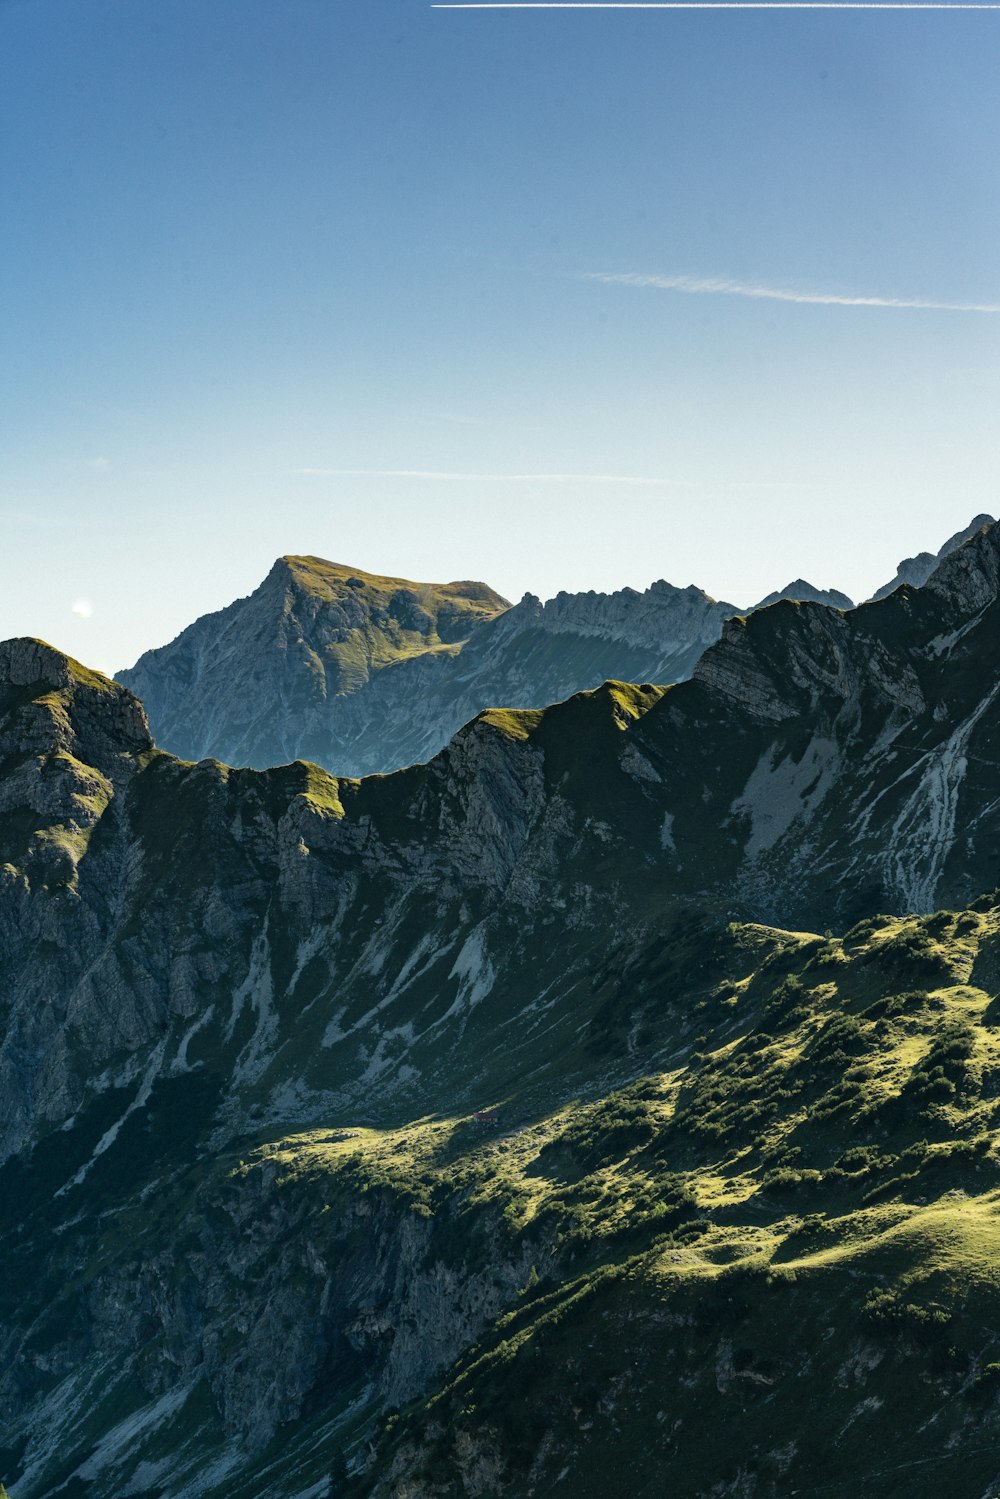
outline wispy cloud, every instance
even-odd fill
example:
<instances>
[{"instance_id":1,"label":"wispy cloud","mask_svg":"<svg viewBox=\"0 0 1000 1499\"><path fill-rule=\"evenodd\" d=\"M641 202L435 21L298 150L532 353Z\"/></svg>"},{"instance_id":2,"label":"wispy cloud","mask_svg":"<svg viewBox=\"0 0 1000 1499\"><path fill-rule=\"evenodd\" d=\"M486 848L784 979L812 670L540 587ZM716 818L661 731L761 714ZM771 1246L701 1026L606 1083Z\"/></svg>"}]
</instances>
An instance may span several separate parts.
<instances>
[{"instance_id":1,"label":"wispy cloud","mask_svg":"<svg viewBox=\"0 0 1000 1499\"><path fill-rule=\"evenodd\" d=\"M93 613L92 605L89 600L82 598L78 598L72 605L71 611L76 617L86 620L91 618Z\"/></svg>"},{"instance_id":2,"label":"wispy cloud","mask_svg":"<svg viewBox=\"0 0 1000 1499\"><path fill-rule=\"evenodd\" d=\"M830 293L763 286L725 278L705 278L627 273L591 272L583 274L583 279L609 284L658 289L696 295L721 295L813 305L863 307L993 314L1000 314L1000 303L977 303Z\"/></svg>"},{"instance_id":3,"label":"wispy cloud","mask_svg":"<svg viewBox=\"0 0 1000 1499\"><path fill-rule=\"evenodd\" d=\"M541 472L537 473L494 473L410 469L334 468L302 467L292 470L294 475L307 477L374 478L503 484L547 483L555 485L587 484L605 486L700 488L708 481L692 481L675 478L631 475ZM803 487L784 481L751 481L725 482L711 487L748 489L799 488Z\"/></svg>"},{"instance_id":4,"label":"wispy cloud","mask_svg":"<svg viewBox=\"0 0 1000 1499\"><path fill-rule=\"evenodd\" d=\"M583 483L618 484L646 486L672 485L678 482L672 479L644 476L575 473L502 473L404 469L303 468L292 470L296 475L312 477L364 477L409 479L460 482L515 483L537 482L558 484Z\"/></svg>"}]
</instances>

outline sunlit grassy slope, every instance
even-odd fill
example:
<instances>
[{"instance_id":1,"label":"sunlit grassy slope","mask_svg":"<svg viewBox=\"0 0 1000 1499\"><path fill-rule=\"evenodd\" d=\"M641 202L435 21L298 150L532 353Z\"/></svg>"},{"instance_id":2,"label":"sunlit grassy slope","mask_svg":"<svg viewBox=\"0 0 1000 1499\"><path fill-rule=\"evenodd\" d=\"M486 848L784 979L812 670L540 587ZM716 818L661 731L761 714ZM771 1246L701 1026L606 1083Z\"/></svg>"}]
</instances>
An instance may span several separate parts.
<instances>
[{"instance_id":1,"label":"sunlit grassy slope","mask_svg":"<svg viewBox=\"0 0 1000 1499\"><path fill-rule=\"evenodd\" d=\"M498 1135L467 1120L427 1120L395 1133L364 1132L346 1141L304 1137L265 1151L285 1185L357 1177L439 1224L439 1233L475 1253L471 1226L484 1217L495 1225L479 1252L532 1250L521 1297L427 1399L401 1411L383 1431L380 1463L359 1492L402 1493L385 1475L402 1465L418 1493L463 1494L478 1472L486 1493L678 1494L980 1494L1000 1469L1000 1136L1000 1015L995 998L998 918L989 910L922 920L872 920L837 940L743 930L736 940L765 958L697 1001L704 1038L678 1065L595 1099L570 1102L541 1119L502 1121Z\"/></svg>"},{"instance_id":2,"label":"sunlit grassy slope","mask_svg":"<svg viewBox=\"0 0 1000 1499\"><path fill-rule=\"evenodd\" d=\"M371 673L392 662L429 651L454 648L466 640L474 627L508 608L506 601L485 584L474 582L426 584L368 573L313 556L288 556L279 560L291 584L287 607L308 618L322 605L344 613L340 630L328 631L329 638L312 646L315 669L327 682L327 693L347 693L356 689Z\"/></svg>"},{"instance_id":3,"label":"sunlit grassy slope","mask_svg":"<svg viewBox=\"0 0 1000 1499\"><path fill-rule=\"evenodd\" d=\"M143 1302L154 1274L180 1295L192 1257L209 1256L221 1269L214 1318L233 1363L254 1356L253 1320L278 1289L308 1318L340 1317L349 1334L299 1421L242 1469L210 1480L219 1452L198 1380L139 1446L144 1458L190 1449L206 1477L200 1495L247 1499L269 1484L280 1494L300 1494L348 1461L350 1495L721 1495L983 1495L1000 1467L1000 916L987 899L974 911L919 918L870 918L840 939L740 925L703 938L707 966L727 975L689 983L682 1005L697 1033L655 1070L629 1080L599 1060L616 1056L641 1010L645 1045L664 1051L681 1036L677 999L653 962L638 962L633 979L641 1006L592 1020L592 1082L570 1096L532 1086L484 1099L486 1118L445 1111L380 1129L349 1120L192 1159L189 1144L210 1123L212 1079L178 1079L173 1100L167 1088L54 1210L45 1179L62 1180L68 1143L4 1172L7 1200L21 1203L20 1239L31 1256L88 1207L87 1252L72 1275L61 1277L55 1246L37 1340L54 1339L113 1274ZM75 1471L110 1419L104 1403L67 1438L63 1476ZM430 1302L396 1291L371 1266L401 1256L408 1243L419 1247L405 1274ZM423 1393L408 1390L404 1351L425 1359ZM124 1421L137 1395L127 1381L113 1398ZM4 1297L19 1294L16 1245Z\"/></svg>"}]
</instances>

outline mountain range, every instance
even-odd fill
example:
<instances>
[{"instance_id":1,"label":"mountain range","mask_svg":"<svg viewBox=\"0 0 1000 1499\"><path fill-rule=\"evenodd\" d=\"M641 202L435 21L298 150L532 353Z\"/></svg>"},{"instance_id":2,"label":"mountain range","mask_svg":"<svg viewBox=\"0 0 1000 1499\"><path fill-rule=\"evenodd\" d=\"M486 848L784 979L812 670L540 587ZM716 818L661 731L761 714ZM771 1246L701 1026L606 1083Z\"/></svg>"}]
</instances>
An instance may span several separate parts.
<instances>
[{"instance_id":1,"label":"mountain range","mask_svg":"<svg viewBox=\"0 0 1000 1499\"><path fill-rule=\"evenodd\" d=\"M301 760L260 771L158 749L134 693L33 639L0 644L0 1405L0 1473L14 1499L298 1499L576 1494L778 1499L800 1493L982 1497L1000 1482L1000 906L1000 531L986 523L949 551L923 583L849 610L794 599L725 619L685 681L609 680L546 707L486 707L426 763L358 780ZM394 674L457 661L514 614L482 585L456 584L401 601L410 586L305 561L272 572L274 594L295 592L281 572L328 570L314 620L360 600L321 671L358 699ZM281 678L266 584L258 593L262 695ZM299 660L304 600L297 595L283 649ZM388 614L370 626L377 581Z\"/></svg>"},{"instance_id":2,"label":"mountain range","mask_svg":"<svg viewBox=\"0 0 1000 1499\"><path fill-rule=\"evenodd\" d=\"M514 607L483 583L423 584L381 577L311 557L281 557L255 593L193 623L170 644L148 652L117 678L144 701L157 742L185 759L213 758L258 769L303 757L340 774L357 776L387 771L431 758L470 719L489 706L543 707L610 679L667 683L686 679L705 650L719 639L726 619L748 611L714 599L696 587L678 588L661 580L643 592L628 588L612 593L560 593L545 604L529 593ZM850 610L850 597L797 580L752 607L759 610L787 597ZM924 553L901 564L898 577L880 595L904 582L924 583L937 560ZM942 547L939 560L990 521L981 515Z\"/></svg>"}]
</instances>

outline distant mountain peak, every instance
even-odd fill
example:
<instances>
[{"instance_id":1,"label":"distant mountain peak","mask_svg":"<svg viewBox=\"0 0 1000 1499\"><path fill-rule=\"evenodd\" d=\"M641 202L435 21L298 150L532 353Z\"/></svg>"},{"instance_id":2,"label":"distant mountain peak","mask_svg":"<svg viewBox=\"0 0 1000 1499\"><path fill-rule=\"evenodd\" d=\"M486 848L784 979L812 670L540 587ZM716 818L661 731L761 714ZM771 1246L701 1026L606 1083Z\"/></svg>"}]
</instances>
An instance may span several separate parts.
<instances>
[{"instance_id":1,"label":"distant mountain peak","mask_svg":"<svg viewBox=\"0 0 1000 1499\"><path fill-rule=\"evenodd\" d=\"M968 525L950 537L936 553L921 552L900 562L895 577L876 591L872 597L872 602L886 597L904 584L920 587L926 583L940 562L985 528L995 526L994 517L981 512Z\"/></svg>"},{"instance_id":2,"label":"distant mountain peak","mask_svg":"<svg viewBox=\"0 0 1000 1499\"><path fill-rule=\"evenodd\" d=\"M422 597L438 597L468 604L472 614L492 614L510 607L509 601L480 580L459 580L443 583L422 582L394 576L374 574L355 566L333 562L311 554L285 554L275 561L267 578L288 578L301 590L329 599L344 597L347 591L380 600L404 593Z\"/></svg>"},{"instance_id":3,"label":"distant mountain peak","mask_svg":"<svg viewBox=\"0 0 1000 1499\"><path fill-rule=\"evenodd\" d=\"M379 574L309 554L286 553L275 561L265 581L248 597L194 622L173 643L145 654L120 680L144 700L159 744L187 759L211 758L260 768L297 759L313 760L335 773L356 777L430 759L465 723L490 706L535 710L611 679L671 683L688 678L704 651L718 641L726 619L754 611L712 597L693 583L681 588L660 577L644 589L561 591L545 601L529 591L513 606L486 583L467 580L436 584ZM854 602L838 589L822 589L800 577L752 607L758 610L786 599L850 611ZM943 556L990 521L982 515L945 544L937 558L910 559L907 582L925 582Z\"/></svg>"},{"instance_id":4,"label":"distant mountain peak","mask_svg":"<svg viewBox=\"0 0 1000 1499\"><path fill-rule=\"evenodd\" d=\"M837 609L850 609L854 607L854 602L849 596L837 590L820 590L804 579L798 578L786 585L782 590L769 594L755 605L754 609L765 608L782 600L819 603Z\"/></svg>"},{"instance_id":5,"label":"distant mountain peak","mask_svg":"<svg viewBox=\"0 0 1000 1499\"><path fill-rule=\"evenodd\" d=\"M687 676L699 655L718 635L733 606L715 601L694 585L679 589L661 578L644 590L562 592L545 602L529 592L514 607L485 583L465 580L435 585L377 574L310 555L287 554L277 559L262 584L248 597L194 622L173 643L148 653L118 679L143 698L160 744L186 759L218 758L232 763L262 767L302 757L342 774L367 774L430 758L467 721L491 705L539 708L610 679L668 682Z\"/></svg>"}]
</instances>

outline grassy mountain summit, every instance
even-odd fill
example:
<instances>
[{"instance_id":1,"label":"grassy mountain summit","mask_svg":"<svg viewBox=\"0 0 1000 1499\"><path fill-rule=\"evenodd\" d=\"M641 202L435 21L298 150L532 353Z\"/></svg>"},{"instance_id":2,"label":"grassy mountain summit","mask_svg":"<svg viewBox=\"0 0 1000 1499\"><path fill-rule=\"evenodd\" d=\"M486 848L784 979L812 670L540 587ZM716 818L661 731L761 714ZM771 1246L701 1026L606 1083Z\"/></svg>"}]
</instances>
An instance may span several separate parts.
<instances>
[{"instance_id":1,"label":"grassy mountain summit","mask_svg":"<svg viewBox=\"0 0 1000 1499\"><path fill-rule=\"evenodd\" d=\"M351 691L365 676L359 677L356 659L360 652L366 675L383 664L426 650L464 642L475 627L508 607L508 602L483 583L416 584L403 579L377 576L310 556L285 556L275 564L279 578L284 572L294 593L311 602L314 620L324 608L340 612L344 641L333 638L325 645L325 656L336 664L331 691Z\"/></svg>"},{"instance_id":2,"label":"grassy mountain summit","mask_svg":"<svg viewBox=\"0 0 1000 1499\"><path fill-rule=\"evenodd\" d=\"M316 1499L330 1479L351 1496L738 1495L941 1493L981 1499L1000 1474L997 1247L1000 939L997 769L1000 536L984 528L942 564L928 584L849 612L789 601L729 622L690 680L668 687L612 681L544 709L481 712L429 763L358 781L301 761L264 772L179 760L154 746L132 694L34 640L0 645L0 1160L1 1473L16 1498Z\"/></svg>"},{"instance_id":3,"label":"grassy mountain summit","mask_svg":"<svg viewBox=\"0 0 1000 1499\"><path fill-rule=\"evenodd\" d=\"M322 748L323 726L334 710L333 701L353 695L386 666L426 654L456 651L476 627L509 607L502 597L480 582L425 584L375 575L308 556L280 557L255 593L194 624L160 652L149 652L120 680L145 700L161 741L191 759L220 754L237 763L281 763Z\"/></svg>"}]
</instances>

